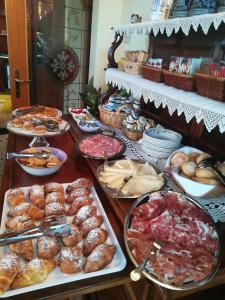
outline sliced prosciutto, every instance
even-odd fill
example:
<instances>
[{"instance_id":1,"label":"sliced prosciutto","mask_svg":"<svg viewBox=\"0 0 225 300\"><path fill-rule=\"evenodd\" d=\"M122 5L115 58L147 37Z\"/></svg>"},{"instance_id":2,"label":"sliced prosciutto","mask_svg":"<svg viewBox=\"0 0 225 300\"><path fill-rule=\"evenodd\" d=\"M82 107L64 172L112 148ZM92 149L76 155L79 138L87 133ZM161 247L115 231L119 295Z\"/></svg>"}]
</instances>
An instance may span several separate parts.
<instances>
[{"instance_id":1,"label":"sliced prosciutto","mask_svg":"<svg viewBox=\"0 0 225 300\"><path fill-rule=\"evenodd\" d=\"M123 148L123 143L118 140L112 137L110 137L100 134L95 134L97 135L90 136L82 140L79 145L80 150L84 153L90 156L98 158L103 158L103 159L111 157L121 152Z\"/></svg>"},{"instance_id":2,"label":"sliced prosciutto","mask_svg":"<svg viewBox=\"0 0 225 300\"><path fill-rule=\"evenodd\" d=\"M161 249L156 251L156 254L150 257L148 266L151 273L155 275L159 281L172 284L177 286L181 286L190 282L197 282L201 281L208 276L214 267L218 260L219 239L216 230L209 217L203 210L189 201L184 197L178 194L172 192L162 194L158 192L152 194L147 202L133 209L131 213L131 225L127 232L128 245L132 253L138 264L142 263L149 255L154 241L159 241L162 245Z\"/></svg>"}]
</instances>

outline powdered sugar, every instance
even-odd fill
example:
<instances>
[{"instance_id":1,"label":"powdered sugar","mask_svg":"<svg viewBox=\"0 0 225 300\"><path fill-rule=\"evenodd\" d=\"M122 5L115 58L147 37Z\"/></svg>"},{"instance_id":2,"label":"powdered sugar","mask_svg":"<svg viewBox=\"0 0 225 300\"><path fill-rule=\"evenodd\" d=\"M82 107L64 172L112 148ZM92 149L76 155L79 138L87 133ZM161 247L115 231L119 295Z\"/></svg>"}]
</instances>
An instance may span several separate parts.
<instances>
[{"instance_id":1,"label":"powdered sugar","mask_svg":"<svg viewBox=\"0 0 225 300\"><path fill-rule=\"evenodd\" d=\"M17 255L13 253L8 253L10 254L6 254L4 257L0 258L0 271L2 271L12 273L16 273L18 270L18 257Z\"/></svg>"},{"instance_id":2,"label":"powdered sugar","mask_svg":"<svg viewBox=\"0 0 225 300\"><path fill-rule=\"evenodd\" d=\"M84 259L83 254L81 248L77 247L71 247L65 248L64 246L61 251L61 259L73 263L78 267L82 268L84 263Z\"/></svg>"},{"instance_id":3,"label":"powdered sugar","mask_svg":"<svg viewBox=\"0 0 225 300\"><path fill-rule=\"evenodd\" d=\"M44 187L39 185L35 185L31 187L30 193L31 195L36 197L40 197L44 196Z\"/></svg>"}]
</instances>

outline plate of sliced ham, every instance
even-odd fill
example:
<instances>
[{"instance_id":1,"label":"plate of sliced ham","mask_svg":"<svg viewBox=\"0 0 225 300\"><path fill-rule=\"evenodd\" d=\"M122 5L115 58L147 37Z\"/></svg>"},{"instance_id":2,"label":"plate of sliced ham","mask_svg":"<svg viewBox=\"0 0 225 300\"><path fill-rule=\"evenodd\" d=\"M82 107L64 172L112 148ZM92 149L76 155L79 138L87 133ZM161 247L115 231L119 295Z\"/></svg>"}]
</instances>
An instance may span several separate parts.
<instances>
[{"instance_id":1,"label":"plate of sliced ham","mask_svg":"<svg viewBox=\"0 0 225 300\"><path fill-rule=\"evenodd\" d=\"M211 279L218 269L220 261L220 243L218 231L212 218L199 203L189 197L182 194L170 191L162 191L150 193L136 200L130 209L127 215L124 226L124 234L126 249L134 265L138 267L147 259L143 274L149 279L165 288L176 290L186 290L196 288L207 283ZM156 250L152 247L156 241L162 246Z\"/></svg>"},{"instance_id":2,"label":"plate of sliced ham","mask_svg":"<svg viewBox=\"0 0 225 300\"><path fill-rule=\"evenodd\" d=\"M90 158L98 159L101 160L112 159L117 158L122 155L126 148L124 142L117 138L104 135L105 134L93 134L95 135L90 135L84 138L78 142L78 145L79 149L83 156Z\"/></svg>"}]
</instances>

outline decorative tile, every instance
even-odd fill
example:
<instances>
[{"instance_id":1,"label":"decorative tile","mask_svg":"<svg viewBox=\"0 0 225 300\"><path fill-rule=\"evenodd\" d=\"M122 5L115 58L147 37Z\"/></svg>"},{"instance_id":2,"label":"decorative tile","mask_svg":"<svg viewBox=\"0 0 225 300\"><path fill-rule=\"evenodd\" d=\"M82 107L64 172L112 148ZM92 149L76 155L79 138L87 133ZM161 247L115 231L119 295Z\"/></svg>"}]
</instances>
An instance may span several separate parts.
<instances>
[{"instance_id":1,"label":"decorative tile","mask_svg":"<svg viewBox=\"0 0 225 300\"><path fill-rule=\"evenodd\" d=\"M69 8L65 8L65 27L70 28L81 29L82 27L82 11L75 9Z\"/></svg>"},{"instance_id":2,"label":"decorative tile","mask_svg":"<svg viewBox=\"0 0 225 300\"><path fill-rule=\"evenodd\" d=\"M72 28L65 28L65 44L73 48L81 48L82 46L82 34L81 30L77 30Z\"/></svg>"},{"instance_id":3,"label":"decorative tile","mask_svg":"<svg viewBox=\"0 0 225 300\"><path fill-rule=\"evenodd\" d=\"M80 88L80 84L70 84L66 86L65 85L64 92L64 98L65 100L69 100L78 98L79 100L80 94L79 96Z\"/></svg>"}]
</instances>

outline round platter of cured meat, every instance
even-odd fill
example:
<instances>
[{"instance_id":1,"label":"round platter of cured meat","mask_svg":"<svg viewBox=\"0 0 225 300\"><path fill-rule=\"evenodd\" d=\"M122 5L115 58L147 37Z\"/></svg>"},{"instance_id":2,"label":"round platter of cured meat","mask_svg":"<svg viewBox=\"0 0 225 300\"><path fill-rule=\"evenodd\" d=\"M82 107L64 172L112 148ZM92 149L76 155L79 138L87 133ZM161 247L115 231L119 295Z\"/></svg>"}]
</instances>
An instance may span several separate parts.
<instances>
[{"instance_id":1,"label":"round platter of cured meat","mask_svg":"<svg viewBox=\"0 0 225 300\"><path fill-rule=\"evenodd\" d=\"M124 235L126 248L131 260L138 269L132 271L141 270L139 266L144 265L142 273L150 280L166 288L174 290L187 290L196 288L207 283L213 277L219 266L220 260L220 245L219 234L212 218L199 203L189 197L182 194L170 191L161 191L147 194L134 202L127 215L124 225Z\"/></svg>"},{"instance_id":2,"label":"round platter of cured meat","mask_svg":"<svg viewBox=\"0 0 225 300\"><path fill-rule=\"evenodd\" d=\"M90 158L101 160L112 159L117 158L122 155L126 148L125 144L119 139L115 137L110 137L103 134L97 134L93 135L90 135L82 139L78 142L78 145L79 149L83 156Z\"/></svg>"}]
</instances>

